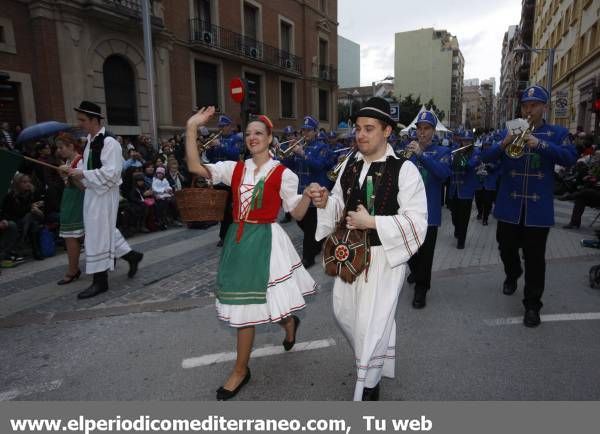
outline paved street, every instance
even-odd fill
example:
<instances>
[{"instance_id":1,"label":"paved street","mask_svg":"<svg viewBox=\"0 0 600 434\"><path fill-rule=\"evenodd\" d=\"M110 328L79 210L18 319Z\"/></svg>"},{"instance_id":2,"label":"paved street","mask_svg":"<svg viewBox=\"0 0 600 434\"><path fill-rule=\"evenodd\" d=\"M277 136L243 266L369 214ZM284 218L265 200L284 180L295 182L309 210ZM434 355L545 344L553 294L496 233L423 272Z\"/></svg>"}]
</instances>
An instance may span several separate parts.
<instances>
[{"instance_id":1,"label":"paved street","mask_svg":"<svg viewBox=\"0 0 600 434\"><path fill-rule=\"evenodd\" d=\"M111 291L89 300L78 301L75 294L90 283L88 277L66 287L55 286L65 270L65 254L4 271L0 279L0 344L5 351L0 352L0 400L214 400L214 392L232 367L231 352L235 350L234 331L216 319L213 293L219 250L216 246L217 226L206 230L179 229L133 237L130 243L146 255L136 278L127 280L125 262L111 276ZM597 332L600 321L600 291L589 288L586 275L590 266L599 263L597 250L580 247L580 239L594 237L590 224L597 214L591 209L585 213L581 230L565 230L560 227L568 222L572 203L556 202L556 226L550 233L547 252L547 283L541 327L529 330L521 325L522 279L517 293L509 298L501 293L503 275L495 240L495 221L485 228L472 216L465 250L456 250L448 210L444 210L444 224L438 236L432 288L425 311L411 309L412 288L405 284L397 313L398 334L396 379L383 381L382 398L392 400L600 400L598 361L600 357ZM331 280L318 265L309 270L322 287L303 312L295 351L286 355L281 348L282 332L278 326L259 326L255 346L258 356L251 361L253 379L238 397L242 400L349 400L353 393L354 373L351 350L331 315ZM301 234L295 222L284 225L297 248L301 245Z\"/></svg>"}]
</instances>

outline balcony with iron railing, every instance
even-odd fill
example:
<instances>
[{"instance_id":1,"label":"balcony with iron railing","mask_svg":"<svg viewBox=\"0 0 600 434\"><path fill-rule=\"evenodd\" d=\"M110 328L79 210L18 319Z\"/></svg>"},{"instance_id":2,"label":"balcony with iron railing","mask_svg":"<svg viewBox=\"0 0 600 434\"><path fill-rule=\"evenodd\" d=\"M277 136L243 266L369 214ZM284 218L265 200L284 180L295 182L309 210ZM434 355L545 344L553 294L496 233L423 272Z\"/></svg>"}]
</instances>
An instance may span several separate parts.
<instances>
[{"instance_id":1,"label":"balcony with iron railing","mask_svg":"<svg viewBox=\"0 0 600 434\"><path fill-rule=\"evenodd\" d=\"M324 65L320 64L319 66L318 64L318 78L321 80L336 82L337 80L337 68L332 65Z\"/></svg>"},{"instance_id":2,"label":"balcony with iron railing","mask_svg":"<svg viewBox=\"0 0 600 434\"><path fill-rule=\"evenodd\" d=\"M302 75L303 69L302 65L303 59L290 53L220 26L214 25L200 19L190 19L190 42L195 45L206 47L211 49L269 65L283 70L296 75Z\"/></svg>"}]
</instances>

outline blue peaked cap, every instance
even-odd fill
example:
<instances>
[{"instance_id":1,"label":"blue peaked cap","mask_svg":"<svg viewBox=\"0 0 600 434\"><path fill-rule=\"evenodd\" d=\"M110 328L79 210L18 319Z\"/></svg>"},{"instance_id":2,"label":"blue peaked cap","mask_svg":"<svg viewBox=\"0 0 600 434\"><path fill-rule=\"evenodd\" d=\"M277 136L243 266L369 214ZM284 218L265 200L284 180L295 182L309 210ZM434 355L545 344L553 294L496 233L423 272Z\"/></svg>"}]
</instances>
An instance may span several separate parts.
<instances>
[{"instance_id":1,"label":"blue peaked cap","mask_svg":"<svg viewBox=\"0 0 600 434\"><path fill-rule=\"evenodd\" d=\"M218 127L221 127L230 125L234 122L233 121L231 118L226 115L220 115L218 121Z\"/></svg>"},{"instance_id":2,"label":"blue peaked cap","mask_svg":"<svg viewBox=\"0 0 600 434\"><path fill-rule=\"evenodd\" d=\"M546 105L548 101L548 94L547 90L543 87L538 85L533 85L524 90L520 101L521 103L529 101L534 101L541 102Z\"/></svg>"},{"instance_id":3,"label":"blue peaked cap","mask_svg":"<svg viewBox=\"0 0 600 434\"><path fill-rule=\"evenodd\" d=\"M319 123L316 119L311 116L305 116L303 122L302 129L311 129L315 130L318 129Z\"/></svg>"},{"instance_id":4,"label":"blue peaked cap","mask_svg":"<svg viewBox=\"0 0 600 434\"><path fill-rule=\"evenodd\" d=\"M417 126L420 123L427 123L434 127L435 128L437 124L437 119L435 115L430 111L427 110L420 113L419 112L418 118L416 122Z\"/></svg>"}]
</instances>

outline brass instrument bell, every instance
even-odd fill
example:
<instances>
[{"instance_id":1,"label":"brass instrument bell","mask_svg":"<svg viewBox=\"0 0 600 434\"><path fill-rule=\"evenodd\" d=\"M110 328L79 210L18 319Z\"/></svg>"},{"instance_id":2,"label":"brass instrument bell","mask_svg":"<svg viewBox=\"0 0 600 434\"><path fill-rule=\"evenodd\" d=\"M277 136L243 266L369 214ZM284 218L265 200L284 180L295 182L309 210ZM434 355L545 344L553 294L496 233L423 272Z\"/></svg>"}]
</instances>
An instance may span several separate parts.
<instances>
[{"instance_id":1,"label":"brass instrument bell","mask_svg":"<svg viewBox=\"0 0 600 434\"><path fill-rule=\"evenodd\" d=\"M506 147L505 152L508 157L515 159L517 159L523 156L525 151L525 147L527 142L527 137L534 131L534 127L533 123L530 123L530 117L527 117L528 127L513 139L513 141Z\"/></svg>"}]
</instances>

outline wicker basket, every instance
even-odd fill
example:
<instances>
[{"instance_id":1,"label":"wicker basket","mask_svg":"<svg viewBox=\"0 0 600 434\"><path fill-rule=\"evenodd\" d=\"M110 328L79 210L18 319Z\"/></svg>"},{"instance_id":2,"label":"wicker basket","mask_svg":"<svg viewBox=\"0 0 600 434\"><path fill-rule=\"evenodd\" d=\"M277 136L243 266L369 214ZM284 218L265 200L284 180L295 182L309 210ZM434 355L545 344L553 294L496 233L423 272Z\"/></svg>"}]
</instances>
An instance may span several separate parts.
<instances>
[{"instance_id":1,"label":"wicker basket","mask_svg":"<svg viewBox=\"0 0 600 434\"><path fill-rule=\"evenodd\" d=\"M215 221L223 221L224 215L228 192L224 190L219 190L212 187L201 188L186 188L175 192L176 201L182 222Z\"/></svg>"}]
</instances>

